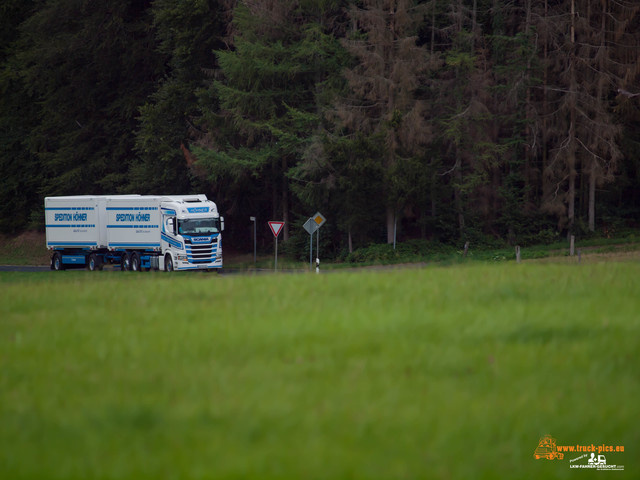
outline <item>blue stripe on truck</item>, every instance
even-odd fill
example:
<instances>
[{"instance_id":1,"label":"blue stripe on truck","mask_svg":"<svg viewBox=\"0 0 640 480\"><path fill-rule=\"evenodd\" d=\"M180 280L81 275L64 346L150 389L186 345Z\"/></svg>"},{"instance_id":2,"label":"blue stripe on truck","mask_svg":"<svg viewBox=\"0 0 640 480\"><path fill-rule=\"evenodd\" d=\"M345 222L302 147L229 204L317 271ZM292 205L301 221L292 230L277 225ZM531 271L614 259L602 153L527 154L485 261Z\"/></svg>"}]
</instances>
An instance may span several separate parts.
<instances>
[{"instance_id":1,"label":"blue stripe on truck","mask_svg":"<svg viewBox=\"0 0 640 480\"><path fill-rule=\"evenodd\" d=\"M109 247L119 247L123 248L142 247L147 248L160 247L160 243L109 243Z\"/></svg>"},{"instance_id":2,"label":"blue stripe on truck","mask_svg":"<svg viewBox=\"0 0 640 480\"><path fill-rule=\"evenodd\" d=\"M97 242L72 242L60 241L56 241L54 242L52 241L47 243L48 246L97 246Z\"/></svg>"},{"instance_id":3,"label":"blue stripe on truck","mask_svg":"<svg viewBox=\"0 0 640 480\"><path fill-rule=\"evenodd\" d=\"M107 207L106 210L118 211L131 211L150 210L158 210L158 207Z\"/></svg>"},{"instance_id":4,"label":"blue stripe on truck","mask_svg":"<svg viewBox=\"0 0 640 480\"><path fill-rule=\"evenodd\" d=\"M159 228L159 225L107 225L107 228Z\"/></svg>"},{"instance_id":5,"label":"blue stripe on truck","mask_svg":"<svg viewBox=\"0 0 640 480\"><path fill-rule=\"evenodd\" d=\"M163 233L161 235L162 240L179 249L183 249L182 243L175 240Z\"/></svg>"},{"instance_id":6,"label":"blue stripe on truck","mask_svg":"<svg viewBox=\"0 0 640 480\"><path fill-rule=\"evenodd\" d=\"M45 210L53 211L56 210L90 210L92 211L96 209L93 207L46 207Z\"/></svg>"},{"instance_id":7,"label":"blue stripe on truck","mask_svg":"<svg viewBox=\"0 0 640 480\"><path fill-rule=\"evenodd\" d=\"M46 227L49 228L74 228L81 227L94 228L97 226L94 224L71 224L63 225L51 224L47 224Z\"/></svg>"}]
</instances>

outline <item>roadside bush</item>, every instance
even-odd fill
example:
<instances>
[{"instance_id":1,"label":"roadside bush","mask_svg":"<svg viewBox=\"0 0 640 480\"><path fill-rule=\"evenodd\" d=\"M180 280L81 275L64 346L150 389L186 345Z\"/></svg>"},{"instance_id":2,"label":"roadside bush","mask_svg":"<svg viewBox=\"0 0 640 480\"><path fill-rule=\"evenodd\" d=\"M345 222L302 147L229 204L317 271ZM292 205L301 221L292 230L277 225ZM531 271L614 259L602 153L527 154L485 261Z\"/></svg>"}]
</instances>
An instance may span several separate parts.
<instances>
[{"instance_id":1,"label":"roadside bush","mask_svg":"<svg viewBox=\"0 0 640 480\"><path fill-rule=\"evenodd\" d=\"M551 228L547 228L541 230L537 232L526 235L521 236L518 243L522 246L545 245L550 245L561 241L560 233Z\"/></svg>"},{"instance_id":2,"label":"roadside bush","mask_svg":"<svg viewBox=\"0 0 640 480\"><path fill-rule=\"evenodd\" d=\"M396 244L395 251L392 244L373 244L366 247L355 250L346 256L346 261L350 263L377 263L400 262L413 262L455 254L456 248L436 242L424 240L411 240L406 242Z\"/></svg>"}]
</instances>

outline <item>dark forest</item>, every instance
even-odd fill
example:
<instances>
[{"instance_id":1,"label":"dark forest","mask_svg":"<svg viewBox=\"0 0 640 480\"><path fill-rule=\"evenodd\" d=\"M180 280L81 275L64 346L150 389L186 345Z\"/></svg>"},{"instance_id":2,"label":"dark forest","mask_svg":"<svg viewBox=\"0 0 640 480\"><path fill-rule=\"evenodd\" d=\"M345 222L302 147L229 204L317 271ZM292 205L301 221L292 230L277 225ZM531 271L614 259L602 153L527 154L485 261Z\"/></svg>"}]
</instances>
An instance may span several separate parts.
<instances>
[{"instance_id":1,"label":"dark forest","mask_svg":"<svg viewBox=\"0 0 640 480\"><path fill-rule=\"evenodd\" d=\"M307 236L301 225L318 210L329 220L323 230L323 250L333 255L372 243L386 243L418 239L449 243L539 244L572 236L604 235L637 227L640 216L640 4L631 0L246 0L127 0L4 0L0 5L0 219L3 234L42 228L44 196L87 194L172 194L205 193L217 203L228 224L227 248L249 248L252 215L264 224L262 243L270 247L267 220L285 220L284 242L304 247Z\"/></svg>"}]
</instances>

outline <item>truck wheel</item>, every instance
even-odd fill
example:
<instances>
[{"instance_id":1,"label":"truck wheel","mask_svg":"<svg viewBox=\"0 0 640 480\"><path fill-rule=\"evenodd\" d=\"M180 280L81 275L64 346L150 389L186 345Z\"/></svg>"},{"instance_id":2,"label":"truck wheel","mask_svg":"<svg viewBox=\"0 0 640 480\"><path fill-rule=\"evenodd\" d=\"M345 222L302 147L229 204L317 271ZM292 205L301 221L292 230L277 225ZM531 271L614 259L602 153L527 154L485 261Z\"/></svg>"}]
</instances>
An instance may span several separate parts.
<instances>
[{"instance_id":1,"label":"truck wheel","mask_svg":"<svg viewBox=\"0 0 640 480\"><path fill-rule=\"evenodd\" d=\"M169 254L168 253L165 257L165 263L164 261L165 271L170 272L172 272L174 269L173 261L171 255Z\"/></svg>"},{"instance_id":2,"label":"truck wheel","mask_svg":"<svg viewBox=\"0 0 640 480\"><path fill-rule=\"evenodd\" d=\"M128 253L124 253L121 257L121 270L124 271L129 271L130 269L130 257Z\"/></svg>"},{"instance_id":3,"label":"truck wheel","mask_svg":"<svg viewBox=\"0 0 640 480\"><path fill-rule=\"evenodd\" d=\"M62 262L62 257L60 253L59 252L55 252L52 257L51 264L51 269L56 271L60 271L64 270L64 266Z\"/></svg>"},{"instance_id":4,"label":"truck wheel","mask_svg":"<svg viewBox=\"0 0 640 480\"><path fill-rule=\"evenodd\" d=\"M92 271L100 270L101 268L101 264L100 260L98 256L92 253L89 257L87 264L87 270Z\"/></svg>"},{"instance_id":5,"label":"truck wheel","mask_svg":"<svg viewBox=\"0 0 640 480\"><path fill-rule=\"evenodd\" d=\"M130 269L133 271L137 272L141 271L140 266L141 266L139 253L135 252L131 254L130 261Z\"/></svg>"}]
</instances>

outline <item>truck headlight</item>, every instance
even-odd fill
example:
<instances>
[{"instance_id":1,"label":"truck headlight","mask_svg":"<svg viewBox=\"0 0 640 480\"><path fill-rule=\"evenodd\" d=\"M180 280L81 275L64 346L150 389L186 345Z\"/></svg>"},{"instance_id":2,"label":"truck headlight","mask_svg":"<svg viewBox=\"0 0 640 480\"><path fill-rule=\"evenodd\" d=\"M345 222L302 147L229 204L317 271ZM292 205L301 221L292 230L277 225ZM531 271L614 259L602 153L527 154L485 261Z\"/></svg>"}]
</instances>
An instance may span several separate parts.
<instances>
[{"instance_id":1,"label":"truck headlight","mask_svg":"<svg viewBox=\"0 0 640 480\"><path fill-rule=\"evenodd\" d=\"M183 261L187 261L187 257L186 255L182 255L178 254L177 257L178 260Z\"/></svg>"}]
</instances>

